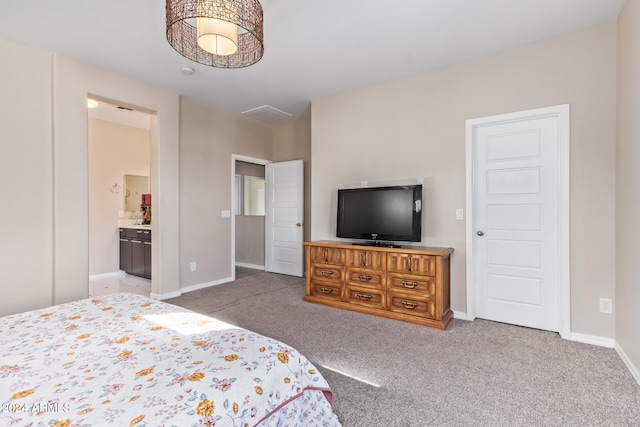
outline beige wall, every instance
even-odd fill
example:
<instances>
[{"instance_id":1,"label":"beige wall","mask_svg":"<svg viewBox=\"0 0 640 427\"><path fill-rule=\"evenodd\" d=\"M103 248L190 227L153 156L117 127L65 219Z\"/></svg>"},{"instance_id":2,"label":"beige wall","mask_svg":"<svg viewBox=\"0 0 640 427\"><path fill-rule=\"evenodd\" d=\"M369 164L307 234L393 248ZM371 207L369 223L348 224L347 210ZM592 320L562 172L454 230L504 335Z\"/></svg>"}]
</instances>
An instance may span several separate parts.
<instances>
[{"instance_id":1,"label":"beige wall","mask_svg":"<svg viewBox=\"0 0 640 427\"><path fill-rule=\"evenodd\" d=\"M312 104L312 204L311 239L335 239L336 189L358 185L367 180L370 186L407 183L415 183L417 178L424 178L424 200L423 245L453 246L451 281L452 308L457 312L466 312L465 255L465 222L455 220L455 209L465 207L465 120L497 114L567 103L571 103L571 332L609 338L615 337L613 316L599 313L598 298L614 296L615 215L614 211L616 75L616 29L614 22L470 60L427 72L316 101Z\"/></svg>"},{"instance_id":2,"label":"beige wall","mask_svg":"<svg viewBox=\"0 0 640 427\"><path fill-rule=\"evenodd\" d=\"M11 289L3 294L1 312L5 314L88 297L89 253L88 153L87 94L93 94L158 113L155 129L151 132L152 190L156 195L162 187L162 196L154 200L154 222L164 230L153 250L154 276L152 288L156 295L170 294L179 289L178 264L178 200L177 196L178 136L178 95L57 55L0 40L0 56L16 66L2 68L0 79L3 95L0 99L0 111L4 114L0 136L2 143L2 174L9 176L26 176L18 195L8 188L3 188L2 200L11 200L16 209L4 213L2 224L9 229L2 236L0 284ZM16 227L18 214L22 225L22 232Z\"/></svg>"},{"instance_id":3,"label":"beige wall","mask_svg":"<svg viewBox=\"0 0 640 427\"><path fill-rule=\"evenodd\" d=\"M299 123L274 128L273 161L278 162L303 159L304 172L304 208L305 212L304 219L304 238L306 242L311 239L311 228L309 225L311 222L311 120L308 116L306 119Z\"/></svg>"},{"instance_id":4,"label":"beige wall","mask_svg":"<svg viewBox=\"0 0 640 427\"><path fill-rule=\"evenodd\" d=\"M272 129L268 126L234 117L216 110L204 107L182 98L180 105L180 279L182 291L191 289L229 280L234 276L231 267L231 219L220 217L223 210L232 211L231 193L232 189L231 171L233 154L268 160L272 158ZM190 271L190 262L196 262L197 269L194 273Z\"/></svg>"},{"instance_id":5,"label":"beige wall","mask_svg":"<svg viewBox=\"0 0 640 427\"><path fill-rule=\"evenodd\" d=\"M254 215L250 216L236 215L236 265L253 268L264 268L265 258L265 227L264 216L258 216Z\"/></svg>"},{"instance_id":6,"label":"beige wall","mask_svg":"<svg viewBox=\"0 0 640 427\"><path fill-rule=\"evenodd\" d=\"M133 175L150 176L150 131L142 129L97 119L89 118L88 127L89 159L88 163L89 183L89 276L119 271L119 253L118 212L124 209L124 175ZM110 190L115 183L120 186L120 193L114 193Z\"/></svg>"},{"instance_id":7,"label":"beige wall","mask_svg":"<svg viewBox=\"0 0 640 427\"><path fill-rule=\"evenodd\" d=\"M178 95L66 57L55 54L53 63L54 99L53 145L54 149L54 274L55 304L84 297L88 295L88 145L86 98L89 94L115 101L120 105L129 106L141 111L156 112L158 117L152 118L151 143L151 193L155 196L153 202L153 224L162 233L154 233L154 243L152 247L152 295L159 297L177 295L179 291L178 250L179 241L178 170L179 120L179 99Z\"/></svg>"},{"instance_id":8,"label":"beige wall","mask_svg":"<svg viewBox=\"0 0 640 427\"><path fill-rule=\"evenodd\" d=\"M0 298L2 315L82 298L88 295L89 258L88 133L86 98L88 94L141 110L158 113L152 118L151 143L151 191L154 196L154 230L152 295L159 297L176 296L181 290L227 280L231 277L231 231L229 219L220 218L221 210L231 210L231 154L237 154L270 160L274 154L272 127L234 117L185 101L180 115L180 96L68 58L0 40L0 55L20 67L2 69L2 92L16 95L0 98L0 106L5 118L1 130L3 176L9 182L19 172L29 177L20 190L9 186L3 188L3 200L12 200L21 208L8 210L3 217L3 231L0 282L16 284ZM278 150L283 158L297 157L296 147L284 147ZM198 262L198 272L191 273L188 266L191 261ZM14 225L18 222L28 223L30 227L21 231Z\"/></svg>"},{"instance_id":9,"label":"beige wall","mask_svg":"<svg viewBox=\"0 0 640 427\"><path fill-rule=\"evenodd\" d=\"M235 249L235 261L236 265L254 268L260 267L264 268L265 264L265 216L244 216L240 215L235 217L235 236L236 240Z\"/></svg>"},{"instance_id":10,"label":"beige wall","mask_svg":"<svg viewBox=\"0 0 640 427\"><path fill-rule=\"evenodd\" d=\"M618 20L618 77L616 193L616 289L614 309L616 322L616 341L627 362L633 365L636 378L640 383L640 288L638 284L640 275L638 240L640 236L640 220L637 215L640 210L640 194L638 190L640 179L640 16L640 0L627 0Z\"/></svg>"},{"instance_id":11,"label":"beige wall","mask_svg":"<svg viewBox=\"0 0 640 427\"><path fill-rule=\"evenodd\" d=\"M0 69L0 146L0 198L2 205L0 220L0 288L2 292L0 299L0 316L50 305L52 298L52 208L52 164L51 107L52 97L51 68L51 55L45 52L27 48L0 40L0 56L4 65Z\"/></svg>"}]
</instances>

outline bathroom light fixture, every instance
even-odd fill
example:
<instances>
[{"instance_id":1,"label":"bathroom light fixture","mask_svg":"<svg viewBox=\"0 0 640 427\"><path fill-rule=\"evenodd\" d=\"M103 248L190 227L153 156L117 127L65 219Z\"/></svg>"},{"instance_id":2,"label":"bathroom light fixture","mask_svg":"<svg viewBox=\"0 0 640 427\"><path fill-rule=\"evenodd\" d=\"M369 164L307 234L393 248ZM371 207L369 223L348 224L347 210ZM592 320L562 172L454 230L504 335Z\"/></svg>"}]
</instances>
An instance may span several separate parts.
<instances>
[{"instance_id":1,"label":"bathroom light fixture","mask_svg":"<svg viewBox=\"0 0 640 427\"><path fill-rule=\"evenodd\" d=\"M178 53L191 60L209 66L221 68L241 68L254 64L262 58L264 50L263 25L263 10L258 0L166 0L166 36L169 43Z\"/></svg>"}]
</instances>

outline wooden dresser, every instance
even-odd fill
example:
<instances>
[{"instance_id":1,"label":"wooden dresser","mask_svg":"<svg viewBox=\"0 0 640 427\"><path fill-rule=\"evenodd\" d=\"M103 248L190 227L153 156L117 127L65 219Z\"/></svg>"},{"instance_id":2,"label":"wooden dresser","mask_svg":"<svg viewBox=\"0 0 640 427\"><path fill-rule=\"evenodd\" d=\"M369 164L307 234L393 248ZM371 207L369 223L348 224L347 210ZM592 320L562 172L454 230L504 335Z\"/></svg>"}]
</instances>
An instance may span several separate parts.
<instances>
[{"instance_id":1,"label":"wooden dresser","mask_svg":"<svg viewBox=\"0 0 640 427\"><path fill-rule=\"evenodd\" d=\"M453 319L453 313L450 309L450 255L454 249L409 246L397 248L355 245L343 242L319 241L306 243L306 290L305 301L386 317L444 330Z\"/></svg>"}]
</instances>

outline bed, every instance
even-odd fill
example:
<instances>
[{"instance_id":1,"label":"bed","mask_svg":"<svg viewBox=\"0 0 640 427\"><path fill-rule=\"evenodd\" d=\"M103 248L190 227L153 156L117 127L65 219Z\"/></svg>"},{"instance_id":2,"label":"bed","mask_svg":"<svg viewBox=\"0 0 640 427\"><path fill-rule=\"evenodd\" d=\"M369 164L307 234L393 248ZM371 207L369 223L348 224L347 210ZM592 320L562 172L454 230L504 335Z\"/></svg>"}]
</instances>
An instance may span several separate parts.
<instances>
[{"instance_id":1,"label":"bed","mask_svg":"<svg viewBox=\"0 0 640 427\"><path fill-rule=\"evenodd\" d=\"M111 425L124 426L341 426L331 408L332 394L327 383L315 367L296 350L278 341L157 300L130 293L118 293L0 318L0 425L31 426L81 427Z\"/></svg>"}]
</instances>

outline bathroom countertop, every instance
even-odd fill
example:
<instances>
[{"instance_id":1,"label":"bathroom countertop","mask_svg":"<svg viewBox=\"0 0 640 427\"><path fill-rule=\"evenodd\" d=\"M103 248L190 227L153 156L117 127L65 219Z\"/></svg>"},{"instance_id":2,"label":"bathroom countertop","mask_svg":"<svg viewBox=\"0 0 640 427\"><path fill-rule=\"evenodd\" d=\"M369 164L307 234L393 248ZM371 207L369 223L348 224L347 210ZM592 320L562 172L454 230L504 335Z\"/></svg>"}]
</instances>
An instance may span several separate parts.
<instances>
[{"instance_id":1,"label":"bathroom countertop","mask_svg":"<svg viewBox=\"0 0 640 427\"><path fill-rule=\"evenodd\" d=\"M132 224L128 225L122 225L118 226L118 228L135 229L147 230L151 230L152 229L151 225L135 225Z\"/></svg>"}]
</instances>

